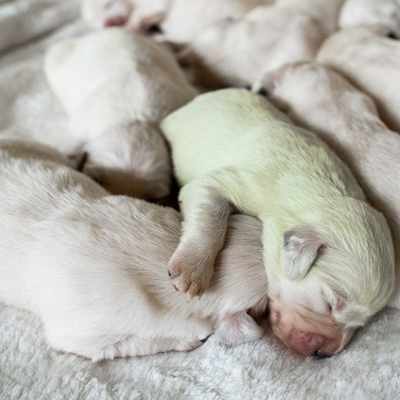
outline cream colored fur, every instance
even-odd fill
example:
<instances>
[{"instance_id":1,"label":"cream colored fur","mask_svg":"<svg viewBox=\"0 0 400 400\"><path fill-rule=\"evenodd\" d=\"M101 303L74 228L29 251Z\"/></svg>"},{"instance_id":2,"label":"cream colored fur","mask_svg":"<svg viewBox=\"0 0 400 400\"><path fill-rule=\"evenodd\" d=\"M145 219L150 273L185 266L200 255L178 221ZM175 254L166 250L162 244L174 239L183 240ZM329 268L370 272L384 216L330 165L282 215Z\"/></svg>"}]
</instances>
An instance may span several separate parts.
<instances>
[{"instance_id":1,"label":"cream colored fur","mask_svg":"<svg viewBox=\"0 0 400 400\"><path fill-rule=\"evenodd\" d=\"M379 24L384 25L392 31L395 35L400 35L400 5L398 1L394 0L346 0L340 12L338 24L341 29L347 28L359 25L370 25Z\"/></svg>"},{"instance_id":2,"label":"cream colored fur","mask_svg":"<svg viewBox=\"0 0 400 400\"><path fill-rule=\"evenodd\" d=\"M57 43L48 52L45 62L47 78L55 94L62 104L70 118L70 133L75 136L78 144L83 146L82 153L87 153L87 162L82 165L83 170L114 194L127 194L144 199L165 197L170 191L170 162L167 148L158 130L158 122L169 113L191 100L196 94L195 89L188 84L171 53L165 48L149 39L132 33L120 28L111 28L106 30L91 33L79 38Z\"/></svg>"},{"instance_id":3,"label":"cream colored fur","mask_svg":"<svg viewBox=\"0 0 400 400\"><path fill-rule=\"evenodd\" d=\"M184 50L182 57L190 64L193 70L196 83L213 88L225 86L243 86L250 85L259 78L264 72L275 69L287 63L296 61L313 59L324 40L334 31L339 10L343 0L279 0L271 5L258 7L239 20L227 20L218 22L208 28L195 39L188 48Z\"/></svg>"},{"instance_id":4,"label":"cream colored fur","mask_svg":"<svg viewBox=\"0 0 400 400\"><path fill-rule=\"evenodd\" d=\"M54 349L78 354L94 361L118 357L144 355L174 350L185 351L200 346L205 338L215 331L218 339L225 344L235 344L259 338L263 331L246 311L252 309L252 316L260 316L267 305L267 280L262 262L261 223L254 218L243 216L232 216L225 248L218 257L215 276L210 289L201 301L187 303L186 299L174 290L167 277L167 263L179 241L181 221L179 212L125 196L112 196L101 187L84 175L69 168L67 159L48 147L16 141L0 141L0 205L2 212L0 224L0 270L1 280L0 301L34 312L42 318L47 341Z\"/></svg>"},{"instance_id":5,"label":"cream colored fur","mask_svg":"<svg viewBox=\"0 0 400 400\"><path fill-rule=\"evenodd\" d=\"M345 78L328 67L314 62L305 62L286 66L267 75L260 85L269 95L272 101L292 118L295 123L318 134L351 168L369 199L387 218L393 236L397 278L396 289L388 305L400 308L400 203L398 199L400 191L400 135L388 129L380 119L375 105L371 98L351 85ZM357 280L352 283L357 286Z\"/></svg>"},{"instance_id":6,"label":"cream colored fur","mask_svg":"<svg viewBox=\"0 0 400 400\"><path fill-rule=\"evenodd\" d=\"M244 90L228 89L200 96L165 119L161 127L171 146L175 171L178 181L183 187L180 194L181 207L184 217L183 231L180 243L169 263L169 268L179 290L193 296L205 292L213 275L214 260L224 241L228 215L236 209L244 213L259 217L263 223L264 261L268 277L271 317L275 331L290 348L302 354L318 353L331 355L342 350L351 338L356 328L362 325L386 304L393 290L394 272L393 248L390 232L384 217L367 203L363 193L348 169L321 140L311 133L296 127L264 98Z\"/></svg>"},{"instance_id":7,"label":"cream colored fur","mask_svg":"<svg viewBox=\"0 0 400 400\"><path fill-rule=\"evenodd\" d=\"M358 87L373 97L377 104L380 116L385 123L392 129L400 132L400 92L399 76L400 66L400 41L389 38L391 30L383 25L365 25L340 31L333 35L325 42L318 55L318 60L334 68L349 79Z\"/></svg>"}]
</instances>

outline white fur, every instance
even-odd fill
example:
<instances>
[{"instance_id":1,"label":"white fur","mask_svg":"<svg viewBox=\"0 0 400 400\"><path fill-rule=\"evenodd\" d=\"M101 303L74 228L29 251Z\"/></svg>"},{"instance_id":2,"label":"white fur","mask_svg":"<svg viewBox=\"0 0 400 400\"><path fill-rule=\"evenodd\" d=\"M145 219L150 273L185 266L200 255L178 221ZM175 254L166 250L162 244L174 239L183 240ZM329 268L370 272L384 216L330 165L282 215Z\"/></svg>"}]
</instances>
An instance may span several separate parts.
<instances>
[{"instance_id":1,"label":"white fur","mask_svg":"<svg viewBox=\"0 0 400 400\"><path fill-rule=\"evenodd\" d=\"M0 205L2 212L0 223L0 301L32 311L42 318L47 342L55 349L89 357L94 361L119 357L151 354L173 350L186 351L201 345L203 340L215 330L220 340L231 345L261 337L262 331L245 311L255 307L259 312L266 309L267 280L262 262L261 223L253 218L242 216L232 217L225 249L218 258L215 278L209 292L199 301L188 302L176 291L167 275L167 263L179 241L181 222L180 215L174 209L165 208L125 196L111 196L101 187L84 175L68 167L68 160L57 152L45 146L15 141L0 141Z\"/></svg>"},{"instance_id":2,"label":"white fur","mask_svg":"<svg viewBox=\"0 0 400 400\"><path fill-rule=\"evenodd\" d=\"M273 102L280 107L298 124L319 134L352 169L370 201L386 216L392 232L394 244L397 282L395 291L388 305L400 308L400 204L399 200L400 186L400 135L388 129L380 119L376 107L371 98L351 85L346 79L326 66L315 63L297 63L282 68L266 76L260 86L265 88ZM353 284L358 285L356 279Z\"/></svg>"},{"instance_id":3,"label":"white fur","mask_svg":"<svg viewBox=\"0 0 400 400\"><path fill-rule=\"evenodd\" d=\"M380 24L385 26L391 30L395 34L400 35L400 4L395 0L346 0L340 12L338 24L341 29L347 28L359 25L369 25Z\"/></svg>"},{"instance_id":4,"label":"white fur","mask_svg":"<svg viewBox=\"0 0 400 400\"><path fill-rule=\"evenodd\" d=\"M344 163L316 136L295 126L266 100L245 90L229 89L201 95L163 120L161 127L171 145L174 167L178 181L183 187L180 193L181 207L184 217L183 231L179 245L168 265L179 290L193 296L204 293L213 274L213 261L223 244L228 216L236 209L247 214L258 216L263 222L264 261L268 277L271 318L274 330L291 349L305 355L319 351L331 355L341 351L350 340L356 328L364 325L369 317L386 305L393 290L394 280L394 258L392 241L389 228L383 215L370 206L356 181Z\"/></svg>"},{"instance_id":5,"label":"white fur","mask_svg":"<svg viewBox=\"0 0 400 400\"><path fill-rule=\"evenodd\" d=\"M168 150L158 130L158 122L169 113L189 101L196 95L196 91L189 85L171 53L161 45L149 39L118 28L111 28L106 30L95 32L79 38L58 43L51 48L46 57L45 66L48 80L53 90L70 117L70 133L76 137L78 143L83 145L82 153L87 153L87 161L83 166L83 171L95 178L110 191L115 194L127 194L144 199L164 197L169 193L171 171Z\"/></svg>"},{"instance_id":6,"label":"white fur","mask_svg":"<svg viewBox=\"0 0 400 400\"><path fill-rule=\"evenodd\" d=\"M398 111L400 107L400 82L399 78L400 64L400 41L386 37L391 33L390 29L382 25L365 25L340 31L330 37L323 45L318 55L318 60L329 65L344 75L358 87L373 97L377 104L380 116L385 123L392 129L400 132L400 115Z\"/></svg>"},{"instance_id":7,"label":"white fur","mask_svg":"<svg viewBox=\"0 0 400 400\"><path fill-rule=\"evenodd\" d=\"M211 26L198 36L188 48L183 51L183 58L193 67L196 83L209 87L234 86L243 86L250 85L265 72L279 67L290 62L313 59L325 38L335 30L338 11L344 0L278 0L272 5L259 7L251 11L239 21L227 20L218 22Z\"/></svg>"}]
</instances>

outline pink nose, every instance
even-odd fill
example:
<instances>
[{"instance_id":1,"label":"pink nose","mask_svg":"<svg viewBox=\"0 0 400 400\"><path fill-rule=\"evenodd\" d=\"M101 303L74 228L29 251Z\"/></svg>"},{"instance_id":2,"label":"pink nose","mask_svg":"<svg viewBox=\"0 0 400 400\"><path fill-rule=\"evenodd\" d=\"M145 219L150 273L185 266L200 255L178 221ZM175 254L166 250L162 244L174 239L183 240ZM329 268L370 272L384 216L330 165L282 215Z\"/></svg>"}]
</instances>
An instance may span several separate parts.
<instances>
[{"instance_id":1,"label":"pink nose","mask_svg":"<svg viewBox=\"0 0 400 400\"><path fill-rule=\"evenodd\" d=\"M325 344L326 340L325 336L301 330L296 329L292 329L288 336L284 342L289 348L297 353L308 356L313 354L320 349Z\"/></svg>"},{"instance_id":2,"label":"pink nose","mask_svg":"<svg viewBox=\"0 0 400 400\"><path fill-rule=\"evenodd\" d=\"M125 25L126 21L127 23L127 18L123 16L115 16L108 19L104 22L104 27L121 26Z\"/></svg>"}]
</instances>

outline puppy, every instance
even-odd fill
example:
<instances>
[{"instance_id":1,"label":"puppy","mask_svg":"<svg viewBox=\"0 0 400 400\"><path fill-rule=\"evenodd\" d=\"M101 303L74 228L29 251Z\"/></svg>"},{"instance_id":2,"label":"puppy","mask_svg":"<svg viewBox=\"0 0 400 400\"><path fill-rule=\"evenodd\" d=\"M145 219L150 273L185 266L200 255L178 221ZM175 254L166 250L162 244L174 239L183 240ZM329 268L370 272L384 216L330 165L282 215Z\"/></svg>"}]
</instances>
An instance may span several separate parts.
<instances>
[{"instance_id":1,"label":"puppy","mask_svg":"<svg viewBox=\"0 0 400 400\"><path fill-rule=\"evenodd\" d=\"M258 338L264 333L247 311L256 316L264 312L267 302L267 279L262 262L261 223L254 218L243 216L231 217L226 246L217 259L216 273L210 289L200 302L187 302L166 280L167 263L179 241L181 222L179 212L125 196L111 196L100 186L84 175L68 167L68 161L60 154L45 146L15 141L0 141L0 205L2 212L0 226L1 283L0 300L6 304L30 310L42 318L47 341L52 348L90 358L94 361L119 357L145 355L174 350L187 351L200 346L205 338L214 332L220 341L227 344L236 344Z\"/></svg>"},{"instance_id":2,"label":"puppy","mask_svg":"<svg viewBox=\"0 0 400 400\"><path fill-rule=\"evenodd\" d=\"M211 88L218 88L226 86L247 86L252 84L266 72L291 62L313 59L325 38L335 30L339 9L344 0L278 0L272 5L255 8L239 21L229 20L221 21L211 26L198 36L191 45L182 51L181 58L193 71L195 83Z\"/></svg>"},{"instance_id":3,"label":"puppy","mask_svg":"<svg viewBox=\"0 0 400 400\"><path fill-rule=\"evenodd\" d=\"M359 25L369 25L380 24L385 26L390 29L391 33L400 38L400 4L394 0L346 0L341 10L339 17L338 25L342 29Z\"/></svg>"},{"instance_id":4,"label":"puppy","mask_svg":"<svg viewBox=\"0 0 400 400\"><path fill-rule=\"evenodd\" d=\"M400 309L400 205L398 201L400 190L400 135L392 131L380 120L376 106L370 97L357 89L339 74L328 67L312 62L305 62L289 65L267 75L259 86L277 106L287 113L296 124L315 132L351 167L368 198L387 218L393 237L397 277L396 290L388 304Z\"/></svg>"},{"instance_id":5,"label":"puppy","mask_svg":"<svg viewBox=\"0 0 400 400\"><path fill-rule=\"evenodd\" d=\"M98 29L111 26L123 26L136 32L150 34L156 33L160 40L166 40L178 44L190 42L206 27L216 21L227 18L237 19L243 16L253 8L265 4L266 0L198 0L192 1L180 0L82 0L82 16L89 26Z\"/></svg>"},{"instance_id":6,"label":"puppy","mask_svg":"<svg viewBox=\"0 0 400 400\"><path fill-rule=\"evenodd\" d=\"M171 4L165 19L160 23L161 39L180 45L190 43L194 40L209 26L216 22L224 20L234 21L239 19L255 8L266 4L266 0L197 0L193 1L181 0L173 0Z\"/></svg>"},{"instance_id":7,"label":"puppy","mask_svg":"<svg viewBox=\"0 0 400 400\"><path fill-rule=\"evenodd\" d=\"M82 0L81 5L81 15L86 24L92 28L97 29L106 28L112 26L123 26L138 32L145 33L153 26L158 25L165 17L171 0Z\"/></svg>"},{"instance_id":8,"label":"puppy","mask_svg":"<svg viewBox=\"0 0 400 400\"><path fill-rule=\"evenodd\" d=\"M184 185L179 195L184 218L182 235L179 245L169 263L170 272L177 288L191 296L200 295L207 289L214 270L214 260L224 241L228 217L235 209L260 218L263 224L264 261L268 278L268 292L273 329L288 347L301 354L333 355L342 350L350 340L356 328L364 325L368 318L385 306L393 290L394 270L394 259L391 235L385 217L368 204L361 189L348 169L323 142L310 132L298 128L261 96L239 89L228 89L202 95L163 120L161 127L171 146L174 167L179 184Z\"/></svg>"},{"instance_id":9,"label":"puppy","mask_svg":"<svg viewBox=\"0 0 400 400\"><path fill-rule=\"evenodd\" d=\"M196 94L196 90L189 85L170 52L150 39L140 36L119 28L110 29L91 33L83 37L58 43L48 51L45 62L46 74L51 87L70 117L70 130L82 149L79 165L82 170L114 194L125 194L144 199L158 199L169 194L170 186L170 162L168 150L158 128L158 122L169 113L191 100Z\"/></svg>"},{"instance_id":10,"label":"puppy","mask_svg":"<svg viewBox=\"0 0 400 400\"><path fill-rule=\"evenodd\" d=\"M376 101L381 119L392 129L400 133L400 115L398 111L400 106L400 87L399 83L400 57L400 42L393 39L391 29L381 25L372 25L346 29L338 32L330 37L321 48L318 55L318 61L325 63L341 73L359 88L369 94Z\"/></svg>"}]
</instances>

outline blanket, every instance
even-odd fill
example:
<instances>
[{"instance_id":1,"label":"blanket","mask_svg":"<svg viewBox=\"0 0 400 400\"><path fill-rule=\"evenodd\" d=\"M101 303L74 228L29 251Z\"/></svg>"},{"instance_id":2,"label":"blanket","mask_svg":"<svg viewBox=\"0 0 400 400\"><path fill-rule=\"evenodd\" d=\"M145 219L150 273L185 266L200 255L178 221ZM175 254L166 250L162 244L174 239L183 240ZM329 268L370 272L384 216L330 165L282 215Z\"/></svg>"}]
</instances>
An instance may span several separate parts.
<instances>
[{"instance_id":1,"label":"blanket","mask_svg":"<svg viewBox=\"0 0 400 400\"><path fill-rule=\"evenodd\" d=\"M305 358L292 353L273 334L267 325L265 336L260 340L233 347L218 344L212 336L202 347L188 353L170 353L138 358L121 359L94 364L90 361L71 354L63 354L49 349L46 344L40 319L30 313L0 304L0 399L77 399L175 399L234 399L358 399L395 399L400 397L400 311L387 308L373 318L356 336L347 349L340 354L328 359ZM1 0L0 5L0 137L19 137L43 142L68 152L73 150L73 145L68 138L66 117L47 86L43 72L43 54L54 41L83 34L87 30L79 19L78 0Z\"/></svg>"}]
</instances>

